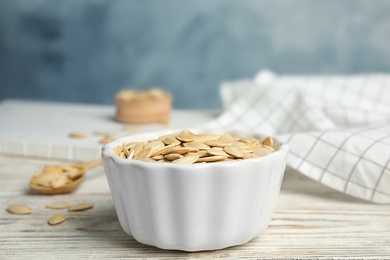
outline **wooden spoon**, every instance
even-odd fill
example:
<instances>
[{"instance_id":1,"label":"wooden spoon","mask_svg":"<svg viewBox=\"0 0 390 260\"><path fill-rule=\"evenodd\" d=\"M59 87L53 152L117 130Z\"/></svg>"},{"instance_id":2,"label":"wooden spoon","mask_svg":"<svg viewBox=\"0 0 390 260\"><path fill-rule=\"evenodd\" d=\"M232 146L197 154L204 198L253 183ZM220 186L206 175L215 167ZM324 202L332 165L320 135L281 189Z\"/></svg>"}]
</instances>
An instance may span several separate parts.
<instances>
[{"instance_id":1,"label":"wooden spoon","mask_svg":"<svg viewBox=\"0 0 390 260\"><path fill-rule=\"evenodd\" d=\"M97 160L91 161L79 164L70 165L62 166L53 166L58 168L65 167L73 167L79 170L77 177L68 180L68 183L63 186L54 188L49 186L44 185L40 185L34 175L29 183L29 187L33 190L38 193L47 195L64 194L73 192L82 182L85 178L86 171L99 165L103 162L99 159ZM64 172L60 174L65 174ZM40 174L44 175L45 173Z\"/></svg>"}]
</instances>

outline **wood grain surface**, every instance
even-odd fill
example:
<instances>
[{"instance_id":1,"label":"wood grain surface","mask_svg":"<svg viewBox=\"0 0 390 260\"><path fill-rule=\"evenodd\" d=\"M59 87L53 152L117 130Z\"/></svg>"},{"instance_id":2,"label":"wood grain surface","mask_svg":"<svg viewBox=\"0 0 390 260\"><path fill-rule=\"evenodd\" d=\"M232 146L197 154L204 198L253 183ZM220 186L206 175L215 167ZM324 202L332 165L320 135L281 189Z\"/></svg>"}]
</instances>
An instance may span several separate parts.
<instances>
[{"instance_id":1,"label":"wood grain surface","mask_svg":"<svg viewBox=\"0 0 390 260\"><path fill-rule=\"evenodd\" d=\"M271 222L266 234L253 240L246 244L216 251L191 253L178 251L170 251L140 244L122 231L118 221L103 170L101 166L90 171L86 180L76 192L68 195L49 196L33 194L28 188L28 182L32 174L42 168L48 161L26 158L0 156L0 204L3 209L0 212L0 259L122 259L126 258L143 259L151 258L160 259L191 259L204 258L213 259L217 258L236 259L248 258L261 259L390 259L390 205L380 205L372 204L341 194L288 169L285 176L280 196ZM91 202L96 205L90 210L79 212L67 212L63 210L55 210L44 208L46 203L60 200L74 203L83 202ZM25 204L33 208L32 215L14 215L7 212L6 206L14 203ZM56 226L48 226L47 221L52 214L66 212L68 219L63 223Z\"/></svg>"}]
</instances>

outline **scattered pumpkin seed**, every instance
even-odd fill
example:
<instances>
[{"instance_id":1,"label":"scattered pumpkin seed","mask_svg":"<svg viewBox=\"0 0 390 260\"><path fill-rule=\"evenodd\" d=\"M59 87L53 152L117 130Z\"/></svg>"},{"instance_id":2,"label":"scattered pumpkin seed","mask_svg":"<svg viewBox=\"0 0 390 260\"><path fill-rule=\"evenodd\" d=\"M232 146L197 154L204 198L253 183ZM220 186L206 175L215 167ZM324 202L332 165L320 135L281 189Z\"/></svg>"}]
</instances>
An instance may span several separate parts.
<instances>
[{"instance_id":1,"label":"scattered pumpkin seed","mask_svg":"<svg viewBox=\"0 0 390 260\"><path fill-rule=\"evenodd\" d=\"M44 206L47 208L52 209L67 209L71 207L73 205L69 202L63 201L56 201L48 203Z\"/></svg>"},{"instance_id":2,"label":"scattered pumpkin seed","mask_svg":"<svg viewBox=\"0 0 390 260\"><path fill-rule=\"evenodd\" d=\"M78 203L80 204L73 205L67 209L69 210L67 211L83 211L91 208L95 205L92 203Z\"/></svg>"},{"instance_id":3,"label":"scattered pumpkin seed","mask_svg":"<svg viewBox=\"0 0 390 260\"><path fill-rule=\"evenodd\" d=\"M19 204L12 204L7 207L7 211L10 213L20 215L31 214L33 209L25 205Z\"/></svg>"},{"instance_id":4,"label":"scattered pumpkin seed","mask_svg":"<svg viewBox=\"0 0 390 260\"><path fill-rule=\"evenodd\" d=\"M50 225L57 225L65 221L66 219L66 215L63 213L59 213L61 214L56 214L52 216L49 218L48 223Z\"/></svg>"},{"instance_id":5,"label":"scattered pumpkin seed","mask_svg":"<svg viewBox=\"0 0 390 260\"><path fill-rule=\"evenodd\" d=\"M88 137L87 135L83 133L73 132L74 133L70 133L68 136L71 138L80 139L84 139Z\"/></svg>"}]
</instances>

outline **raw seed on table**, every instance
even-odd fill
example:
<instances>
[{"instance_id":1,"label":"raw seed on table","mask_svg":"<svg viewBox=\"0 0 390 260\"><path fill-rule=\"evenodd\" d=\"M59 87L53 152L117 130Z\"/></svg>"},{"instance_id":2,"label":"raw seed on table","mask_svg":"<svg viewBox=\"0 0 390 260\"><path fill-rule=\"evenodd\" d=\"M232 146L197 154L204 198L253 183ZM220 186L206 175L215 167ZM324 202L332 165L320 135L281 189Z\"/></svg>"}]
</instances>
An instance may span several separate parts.
<instances>
[{"instance_id":1,"label":"raw seed on table","mask_svg":"<svg viewBox=\"0 0 390 260\"><path fill-rule=\"evenodd\" d=\"M102 131L101 131L94 132L94 135L101 136L108 138L115 138L117 135L117 133L111 132Z\"/></svg>"},{"instance_id":2,"label":"raw seed on table","mask_svg":"<svg viewBox=\"0 0 390 260\"><path fill-rule=\"evenodd\" d=\"M68 211L83 211L91 208L95 205L92 203L79 203L81 204L77 204L72 206L68 208Z\"/></svg>"},{"instance_id":3,"label":"raw seed on table","mask_svg":"<svg viewBox=\"0 0 390 260\"><path fill-rule=\"evenodd\" d=\"M98 141L100 142L98 143L102 144L106 144L111 142L115 139L111 138L104 138Z\"/></svg>"},{"instance_id":4,"label":"raw seed on table","mask_svg":"<svg viewBox=\"0 0 390 260\"><path fill-rule=\"evenodd\" d=\"M74 132L75 133L70 133L68 136L71 138L80 139L84 139L88 137L86 134L82 133Z\"/></svg>"},{"instance_id":5,"label":"raw seed on table","mask_svg":"<svg viewBox=\"0 0 390 260\"><path fill-rule=\"evenodd\" d=\"M12 204L7 207L7 211L10 213L20 215L30 214L32 213L32 209L29 207L25 205L17 204Z\"/></svg>"},{"instance_id":6,"label":"raw seed on table","mask_svg":"<svg viewBox=\"0 0 390 260\"><path fill-rule=\"evenodd\" d=\"M102 136L106 136L112 134L111 132L101 131L96 131L95 130L94 135L99 135L97 136L101 135Z\"/></svg>"},{"instance_id":7,"label":"raw seed on table","mask_svg":"<svg viewBox=\"0 0 390 260\"><path fill-rule=\"evenodd\" d=\"M48 221L48 224L51 225L56 225L61 223L65 221L66 219L66 215L63 213L59 213L61 214L56 214L50 217Z\"/></svg>"},{"instance_id":8,"label":"raw seed on table","mask_svg":"<svg viewBox=\"0 0 390 260\"><path fill-rule=\"evenodd\" d=\"M48 203L44 206L47 208L52 209L67 209L73 205L69 202L63 201L55 201L53 202Z\"/></svg>"}]
</instances>

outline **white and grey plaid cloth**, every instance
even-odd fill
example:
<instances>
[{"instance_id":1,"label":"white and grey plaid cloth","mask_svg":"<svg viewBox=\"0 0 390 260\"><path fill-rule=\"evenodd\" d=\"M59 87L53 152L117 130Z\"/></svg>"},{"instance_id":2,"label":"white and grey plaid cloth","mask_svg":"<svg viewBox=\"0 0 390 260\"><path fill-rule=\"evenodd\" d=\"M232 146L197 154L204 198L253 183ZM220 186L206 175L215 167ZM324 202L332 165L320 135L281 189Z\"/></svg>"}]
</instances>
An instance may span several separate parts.
<instances>
[{"instance_id":1,"label":"white and grey plaid cloth","mask_svg":"<svg viewBox=\"0 0 390 260\"><path fill-rule=\"evenodd\" d=\"M280 140L288 142L290 146L288 165L307 176L334 189L365 200L377 203L390 203L390 75L326 76L322 77L314 76L276 76L267 71L259 73L254 80L229 83L223 84L220 89L222 101L225 109L223 113L208 126L256 131L275 136Z\"/></svg>"}]
</instances>

